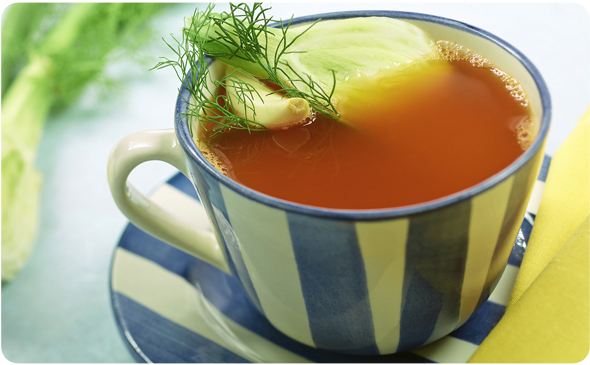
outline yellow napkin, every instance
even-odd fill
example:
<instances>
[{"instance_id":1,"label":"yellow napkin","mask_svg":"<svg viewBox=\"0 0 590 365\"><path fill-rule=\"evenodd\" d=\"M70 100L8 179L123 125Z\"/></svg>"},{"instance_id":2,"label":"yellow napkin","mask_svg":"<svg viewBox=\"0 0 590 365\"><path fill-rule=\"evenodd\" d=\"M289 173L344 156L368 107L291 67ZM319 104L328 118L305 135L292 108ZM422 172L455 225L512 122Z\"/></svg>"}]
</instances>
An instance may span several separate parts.
<instances>
[{"instance_id":1,"label":"yellow napkin","mask_svg":"<svg viewBox=\"0 0 590 365\"><path fill-rule=\"evenodd\" d=\"M589 329L589 244L590 158L590 107L581 119L573 132L552 159L542 199L526 251L507 310L504 316L472 356L468 362L488 363L495 362L524 362L547 363L579 362L587 356L590 348Z\"/></svg>"}]
</instances>

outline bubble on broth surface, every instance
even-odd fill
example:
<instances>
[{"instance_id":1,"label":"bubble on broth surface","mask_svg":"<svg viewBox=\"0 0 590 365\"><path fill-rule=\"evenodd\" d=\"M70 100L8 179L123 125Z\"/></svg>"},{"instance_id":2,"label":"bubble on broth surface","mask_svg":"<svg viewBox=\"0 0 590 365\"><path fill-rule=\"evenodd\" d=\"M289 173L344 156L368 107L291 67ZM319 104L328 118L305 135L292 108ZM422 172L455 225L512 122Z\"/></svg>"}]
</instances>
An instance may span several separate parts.
<instances>
[{"instance_id":1,"label":"bubble on broth surface","mask_svg":"<svg viewBox=\"0 0 590 365\"><path fill-rule=\"evenodd\" d=\"M440 53L445 60L452 61L466 61L470 63L475 67L480 67L489 69L500 78L513 98L524 106L528 106L528 101L524 89L516 79L505 72L499 69L492 63L484 57L462 46L450 41L438 41L437 43L440 48Z\"/></svg>"},{"instance_id":2,"label":"bubble on broth surface","mask_svg":"<svg viewBox=\"0 0 590 365\"><path fill-rule=\"evenodd\" d=\"M484 57L454 42L441 40L437 42L442 58L451 62L456 61L466 61L477 67L488 69L500 78L513 99L518 102L523 106L527 107L529 103L528 99L523 87L515 78L498 68L490 61ZM519 144L524 151L531 145L535 138L538 130L538 124L532 116L521 123L517 126L516 136Z\"/></svg>"},{"instance_id":3,"label":"bubble on broth surface","mask_svg":"<svg viewBox=\"0 0 590 365\"><path fill-rule=\"evenodd\" d=\"M210 164L215 168L223 174L228 177L230 177L228 168L228 164L223 162L219 155L213 152L208 144L201 140L195 140L197 146L201 153Z\"/></svg>"},{"instance_id":4,"label":"bubble on broth surface","mask_svg":"<svg viewBox=\"0 0 590 365\"><path fill-rule=\"evenodd\" d=\"M522 149L524 150L528 149L534 140L535 136L534 130L533 128L535 124L531 118L526 118L517 125L517 132L516 130L518 142Z\"/></svg>"}]
</instances>

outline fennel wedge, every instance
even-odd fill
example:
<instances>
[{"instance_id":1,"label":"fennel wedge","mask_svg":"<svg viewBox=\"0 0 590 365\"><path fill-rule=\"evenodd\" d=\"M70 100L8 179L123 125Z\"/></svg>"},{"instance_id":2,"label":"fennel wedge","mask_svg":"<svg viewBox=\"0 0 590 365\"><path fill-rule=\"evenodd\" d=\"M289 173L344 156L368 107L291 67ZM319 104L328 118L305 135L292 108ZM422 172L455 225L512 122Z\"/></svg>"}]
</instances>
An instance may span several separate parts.
<instances>
[{"instance_id":1,"label":"fennel wedge","mask_svg":"<svg viewBox=\"0 0 590 365\"><path fill-rule=\"evenodd\" d=\"M196 11L192 16L185 18L182 41L177 41L178 48L171 47L178 54L178 60L164 60L154 68L173 66L195 99L194 108L186 114L202 121L214 119L220 130L228 128L255 129L270 126L264 111L253 110L265 104L253 105L252 100L230 91L233 103L239 103L244 111L233 117L226 112L223 105L218 105L216 94L204 95L202 89L204 85L202 79L208 79L206 57L222 62L263 82L272 82L286 97L306 100L310 107L317 111L343 121L338 105L342 100L346 100L348 89L344 85L352 81L357 85L365 80L370 84L386 73L390 77L413 67L440 58L439 49L433 38L420 28L402 20L382 17L365 17L320 21L307 24L292 25L290 20L282 22L273 18L262 4L256 3L251 6L246 4L230 4L230 12L215 13L211 4L203 11ZM245 84L251 79L243 79L233 82L220 84L232 89L249 88ZM191 84L183 79L190 69L192 77ZM209 113L208 109L218 109L217 113ZM202 71L200 77L196 74L197 69Z\"/></svg>"},{"instance_id":2,"label":"fennel wedge","mask_svg":"<svg viewBox=\"0 0 590 365\"><path fill-rule=\"evenodd\" d=\"M295 124L299 123L311 115L311 110L308 102L302 98L292 98L284 97L280 94L274 92L274 90L257 79L245 73L230 66L226 67L226 90L230 103L235 114L240 116L257 122L269 129L283 129ZM250 104L242 102L247 96L243 93L250 93L252 98ZM255 92L241 88L244 83L249 84Z\"/></svg>"},{"instance_id":3,"label":"fennel wedge","mask_svg":"<svg viewBox=\"0 0 590 365\"><path fill-rule=\"evenodd\" d=\"M289 22L281 28L268 27L262 31L260 25L247 23L237 23L235 15L212 14L207 18L193 16L185 20L185 29L194 40L202 39L206 55L238 68L263 79L278 79L286 85L292 85L307 91L310 87L301 80L310 77L323 88L331 88L334 80L338 83L361 77L372 76L383 70L403 70L413 65L429 60L439 58L438 48L433 38L421 29L405 21L382 17L366 17L321 21L308 25L290 26ZM210 21L209 27L193 27L193 22ZM254 33L244 38L239 32L244 31Z\"/></svg>"}]
</instances>

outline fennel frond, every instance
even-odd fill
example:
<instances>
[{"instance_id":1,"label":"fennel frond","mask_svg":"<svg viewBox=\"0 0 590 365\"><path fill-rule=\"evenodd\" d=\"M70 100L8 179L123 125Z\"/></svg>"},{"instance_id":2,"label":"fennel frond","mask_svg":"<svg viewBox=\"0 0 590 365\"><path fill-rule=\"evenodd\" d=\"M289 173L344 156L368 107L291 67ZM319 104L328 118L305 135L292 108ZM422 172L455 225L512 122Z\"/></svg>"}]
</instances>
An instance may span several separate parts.
<instances>
[{"instance_id":1,"label":"fennel frond","mask_svg":"<svg viewBox=\"0 0 590 365\"><path fill-rule=\"evenodd\" d=\"M192 17L187 18L181 41L172 36L176 46L164 41L177 56L176 60L165 58L153 68L173 67L177 76L192 95L191 100L184 100L190 105L185 116L199 121L200 125L207 130L207 126L214 122L216 132L220 132L229 128L246 129L253 131L265 129L273 123L260 123L256 118L256 106L266 102L273 94L282 93L286 97L304 101L303 109L307 104L320 112L337 117L338 113L331 100L335 84L327 91L308 75L288 73L289 65L282 60L298 37L289 40L287 35L290 25L290 21L285 24L268 16L267 11L271 8L264 8L259 2L250 7L246 4L230 4L230 13L213 13L214 5L210 4L203 12L196 10ZM241 73L231 72L217 80L212 78L208 68L211 57L234 67ZM278 86L279 90L260 93L261 88L256 86L246 78L238 77L242 72L256 76L262 82L272 82ZM219 91L228 87L233 89L227 93ZM273 24L280 24L280 28L271 28ZM237 107L245 112L236 113Z\"/></svg>"}]
</instances>

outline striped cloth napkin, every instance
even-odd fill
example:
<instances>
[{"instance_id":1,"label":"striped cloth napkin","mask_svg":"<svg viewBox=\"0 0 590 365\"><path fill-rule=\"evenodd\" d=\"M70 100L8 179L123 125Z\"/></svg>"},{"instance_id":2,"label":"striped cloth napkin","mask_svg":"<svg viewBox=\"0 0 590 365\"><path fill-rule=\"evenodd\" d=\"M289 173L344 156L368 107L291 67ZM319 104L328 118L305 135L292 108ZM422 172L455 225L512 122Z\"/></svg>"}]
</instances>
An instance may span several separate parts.
<instances>
[{"instance_id":1,"label":"striped cloth napkin","mask_svg":"<svg viewBox=\"0 0 590 365\"><path fill-rule=\"evenodd\" d=\"M589 353L589 194L590 107L582 117L574 130L552 159L545 185L543 195L528 244L507 309L503 317L475 352L468 362L482 363L509 362L557 363L582 361Z\"/></svg>"}]
</instances>

